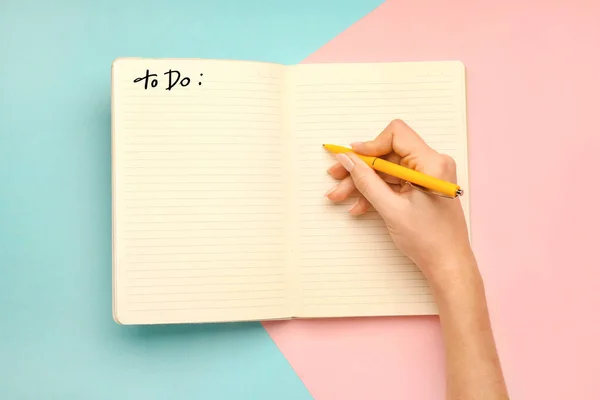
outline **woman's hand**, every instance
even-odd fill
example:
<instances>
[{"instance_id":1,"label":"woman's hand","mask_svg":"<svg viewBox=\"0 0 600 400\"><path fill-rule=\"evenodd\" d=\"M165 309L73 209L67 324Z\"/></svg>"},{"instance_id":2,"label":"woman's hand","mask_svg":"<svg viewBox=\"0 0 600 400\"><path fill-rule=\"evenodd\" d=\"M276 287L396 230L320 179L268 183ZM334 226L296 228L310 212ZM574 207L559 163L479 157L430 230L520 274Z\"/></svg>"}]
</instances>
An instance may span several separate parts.
<instances>
[{"instance_id":1,"label":"woman's hand","mask_svg":"<svg viewBox=\"0 0 600 400\"><path fill-rule=\"evenodd\" d=\"M446 352L447 399L473 399L506 400L508 396L491 328L483 283L470 246L464 214L459 200L443 198L414 189L410 185L390 176L380 175L352 153L336 155L339 162L328 169L331 175L342 182L326 195L333 201L342 201L358 189L360 193L359 199L349 211L355 215L364 214L371 204L384 220L396 246L419 266L431 284L438 305ZM435 177L456 183L456 166L452 159L433 150L409 127L401 121L392 121L376 139L362 143L355 143L351 146L356 153L371 156L378 156Z\"/></svg>"},{"instance_id":2,"label":"woman's hand","mask_svg":"<svg viewBox=\"0 0 600 400\"><path fill-rule=\"evenodd\" d=\"M447 199L414 189L408 184L390 176L380 175L354 154L337 154L338 162L328 170L330 174L341 182L326 195L333 201L343 201L355 191L360 192L358 200L350 210L353 215L364 214L371 204L384 219L396 246L419 266L431 284L439 309L440 320L446 348L447 399L490 399L507 400L508 396L491 328L483 284L469 241L463 210L458 199ZM450 157L440 154L431 148L410 128L403 121L392 121L376 139L367 142L351 144L353 149L358 154L381 157L435 177L456 183L456 166Z\"/></svg>"},{"instance_id":3,"label":"woman's hand","mask_svg":"<svg viewBox=\"0 0 600 400\"><path fill-rule=\"evenodd\" d=\"M341 181L326 196L334 202L343 201L358 190L360 194L358 200L350 210L353 215L364 214L371 204L384 220L396 246L417 264L432 283L442 283L447 271L455 275L455 269L474 264L465 218L459 199L449 199L425 193L394 177L378 173L353 154L337 154L338 162L328 170L329 174ZM353 151L362 155L377 156L444 180L456 183L456 166L453 159L437 152L428 146L418 134L402 121L394 120L374 140L352 144Z\"/></svg>"}]
</instances>

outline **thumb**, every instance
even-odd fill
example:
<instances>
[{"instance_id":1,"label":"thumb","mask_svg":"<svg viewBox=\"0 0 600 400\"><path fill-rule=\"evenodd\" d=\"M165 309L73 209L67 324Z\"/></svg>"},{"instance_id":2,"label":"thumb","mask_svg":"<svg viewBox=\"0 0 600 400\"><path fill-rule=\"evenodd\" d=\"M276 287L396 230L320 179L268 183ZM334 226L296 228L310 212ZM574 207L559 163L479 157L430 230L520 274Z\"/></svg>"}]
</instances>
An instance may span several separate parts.
<instances>
[{"instance_id":1,"label":"thumb","mask_svg":"<svg viewBox=\"0 0 600 400\"><path fill-rule=\"evenodd\" d=\"M395 198L395 193L385 181L371 168L362 160L353 153L342 153L335 156L341 165L349 172L356 188L371 204L375 209L381 213L391 204Z\"/></svg>"}]
</instances>

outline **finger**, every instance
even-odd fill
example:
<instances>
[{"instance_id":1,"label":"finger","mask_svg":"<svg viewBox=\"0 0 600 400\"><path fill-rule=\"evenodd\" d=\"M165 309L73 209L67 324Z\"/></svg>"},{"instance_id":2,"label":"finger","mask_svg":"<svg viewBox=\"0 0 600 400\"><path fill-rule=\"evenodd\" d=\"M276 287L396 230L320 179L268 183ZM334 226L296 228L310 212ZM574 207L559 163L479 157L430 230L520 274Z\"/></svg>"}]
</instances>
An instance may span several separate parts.
<instances>
[{"instance_id":1,"label":"finger","mask_svg":"<svg viewBox=\"0 0 600 400\"><path fill-rule=\"evenodd\" d=\"M335 202L340 202L345 200L352 194L356 191L354 183L351 177L349 176L345 178L340 182L336 185L328 192L327 191L326 197Z\"/></svg>"},{"instance_id":2,"label":"finger","mask_svg":"<svg viewBox=\"0 0 600 400\"><path fill-rule=\"evenodd\" d=\"M380 213L385 212L385 209L390 206L394 198L394 193L387 183L378 176L375 171L353 153L344 153L336 155L338 160L350 174L356 188Z\"/></svg>"},{"instance_id":3,"label":"finger","mask_svg":"<svg viewBox=\"0 0 600 400\"><path fill-rule=\"evenodd\" d=\"M403 194L408 192L411 191L412 187L408 183L404 182L402 184L392 185L390 185L390 186L395 193L399 194Z\"/></svg>"},{"instance_id":4,"label":"finger","mask_svg":"<svg viewBox=\"0 0 600 400\"><path fill-rule=\"evenodd\" d=\"M372 156L382 156L392 152L395 152L402 157L421 152L427 153L432 150L418 134L404 122L400 120L394 120L373 140L365 142L357 142L351 144L353 150L360 154Z\"/></svg>"},{"instance_id":5,"label":"finger","mask_svg":"<svg viewBox=\"0 0 600 400\"><path fill-rule=\"evenodd\" d=\"M401 164L403 159L401 156L394 152L393 152L386 155L381 157L381 158L396 164Z\"/></svg>"},{"instance_id":6,"label":"finger","mask_svg":"<svg viewBox=\"0 0 600 400\"><path fill-rule=\"evenodd\" d=\"M350 206L349 210L350 214L355 215L355 216L364 214L369 210L370 204L366 198L362 195L357 198L357 200Z\"/></svg>"},{"instance_id":7,"label":"finger","mask_svg":"<svg viewBox=\"0 0 600 400\"><path fill-rule=\"evenodd\" d=\"M340 163L336 163L326 171L334 178L338 180L340 180L345 178L350 174L346 170Z\"/></svg>"}]
</instances>

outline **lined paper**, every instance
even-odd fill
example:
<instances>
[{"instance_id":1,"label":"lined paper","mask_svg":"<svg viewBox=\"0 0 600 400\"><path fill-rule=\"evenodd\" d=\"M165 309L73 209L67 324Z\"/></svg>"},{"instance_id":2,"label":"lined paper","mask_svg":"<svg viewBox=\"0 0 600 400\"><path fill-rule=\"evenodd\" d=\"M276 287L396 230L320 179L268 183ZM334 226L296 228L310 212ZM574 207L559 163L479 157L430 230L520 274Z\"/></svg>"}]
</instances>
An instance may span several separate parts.
<instances>
[{"instance_id":1,"label":"lined paper","mask_svg":"<svg viewBox=\"0 0 600 400\"><path fill-rule=\"evenodd\" d=\"M113 105L114 309L115 319L122 323L168 323L258 320L291 317L286 245L286 180L283 156L285 136L282 107L284 68L273 64L208 60L154 60L120 59L113 66ZM165 71L175 69L190 80L186 86L178 85L167 91ZM157 74L157 87L132 82L147 70Z\"/></svg>"},{"instance_id":2,"label":"lined paper","mask_svg":"<svg viewBox=\"0 0 600 400\"><path fill-rule=\"evenodd\" d=\"M439 63L343 64L318 64L293 66L289 74L292 148L294 171L294 202L296 234L294 241L295 267L298 281L295 288L297 298L295 317L331 317L385 315L434 314L437 310L428 283L415 265L396 249L381 218L372 210L362 217L353 217L346 211L355 198L343 204L333 204L323 196L337 182L325 172L336 160L321 147L323 143L346 145L354 141L363 141L376 137L392 119L402 118L421 135L430 146L455 158L459 173L459 182L468 194L464 81L464 67L458 62ZM468 214L468 199L463 203Z\"/></svg>"},{"instance_id":3,"label":"lined paper","mask_svg":"<svg viewBox=\"0 0 600 400\"><path fill-rule=\"evenodd\" d=\"M393 118L405 119L436 150L450 155L458 162L458 182L468 194L462 200L468 220L469 212L464 67L459 63L320 64L286 67L266 63L212 60L120 59L113 66L113 254L114 318L121 323L132 324L215 322L288 318L436 314L437 310L428 283L416 266L396 249L380 217L373 211L356 218L346 211L354 199L335 205L323 196L337 182L325 172L335 159L322 148L323 143L347 144L375 137ZM168 69L179 71L188 80L165 91ZM139 79L147 70L158 75L147 82Z\"/></svg>"}]
</instances>

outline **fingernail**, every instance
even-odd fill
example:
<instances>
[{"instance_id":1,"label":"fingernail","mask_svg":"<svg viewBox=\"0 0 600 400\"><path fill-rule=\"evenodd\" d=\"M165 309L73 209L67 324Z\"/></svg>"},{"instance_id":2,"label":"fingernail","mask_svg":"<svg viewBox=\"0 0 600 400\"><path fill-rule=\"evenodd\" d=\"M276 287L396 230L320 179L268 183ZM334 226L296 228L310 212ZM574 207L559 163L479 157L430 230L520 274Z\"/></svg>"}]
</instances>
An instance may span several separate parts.
<instances>
[{"instance_id":1,"label":"fingernail","mask_svg":"<svg viewBox=\"0 0 600 400\"><path fill-rule=\"evenodd\" d=\"M359 146L363 144L363 142L354 142L349 145L352 147Z\"/></svg>"},{"instance_id":2,"label":"fingernail","mask_svg":"<svg viewBox=\"0 0 600 400\"><path fill-rule=\"evenodd\" d=\"M326 192L325 197L326 197L337 189L338 185L337 185L333 187L328 191Z\"/></svg>"},{"instance_id":3,"label":"fingernail","mask_svg":"<svg viewBox=\"0 0 600 400\"><path fill-rule=\"evenodd\" d=\"M337 159L344 168L349 172L353 171L354 165L354 164L350 158L345 154L338 154L336 157Z\"/></svg>"},{"instance_id":4,"label":"fingernail","mask_svg":"<svg viewBox=\"0 0 600 400\"><path fill-rule=\"evenodd\" d=\"M350 212L359 204L359 200L357 199L348 209L349 213Z\"/></svg>"}]
</instances>

